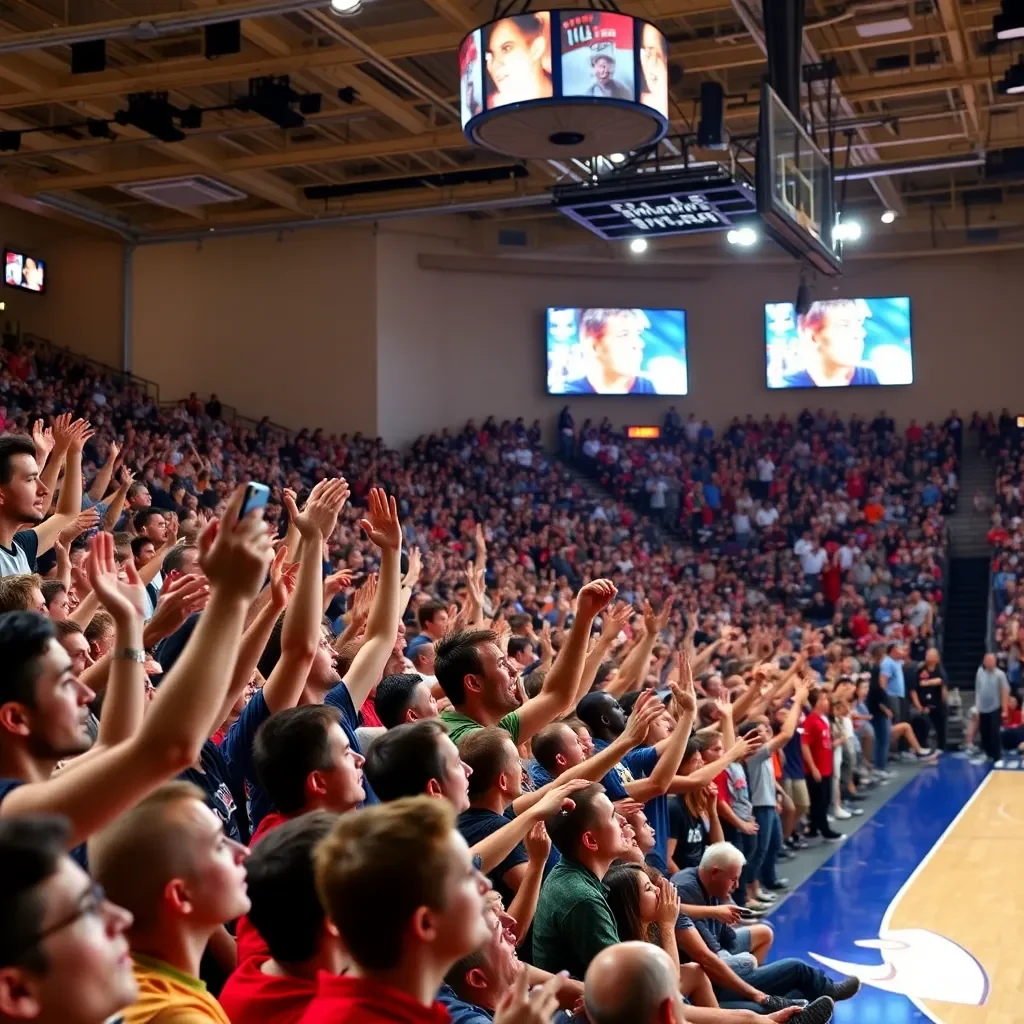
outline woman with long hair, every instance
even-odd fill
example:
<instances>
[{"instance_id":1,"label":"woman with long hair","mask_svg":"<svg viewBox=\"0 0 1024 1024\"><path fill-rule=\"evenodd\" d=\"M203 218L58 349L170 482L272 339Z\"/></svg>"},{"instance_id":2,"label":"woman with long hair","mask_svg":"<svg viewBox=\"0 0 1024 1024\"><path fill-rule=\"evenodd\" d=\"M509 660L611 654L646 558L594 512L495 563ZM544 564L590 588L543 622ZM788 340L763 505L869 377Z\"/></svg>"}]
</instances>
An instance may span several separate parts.
<instances>
[{"instance_id":1,"label":"woman with long hair","mask_svg":"<svg viewBox=\"0 0 1024 1024\"><path fill-rule=\"evenodd\" d=\"M680 962L674 929L680 912L679 896L674 886L654 869L644 865L620 862L613 865L603 880L609 905L615 920L620 941L643 941L658 945L667 952L674 963ZM719 1007L709 980L698 964L691 963L680 966L680 992L696 1006Z\"/></svg>"}]
</instances>

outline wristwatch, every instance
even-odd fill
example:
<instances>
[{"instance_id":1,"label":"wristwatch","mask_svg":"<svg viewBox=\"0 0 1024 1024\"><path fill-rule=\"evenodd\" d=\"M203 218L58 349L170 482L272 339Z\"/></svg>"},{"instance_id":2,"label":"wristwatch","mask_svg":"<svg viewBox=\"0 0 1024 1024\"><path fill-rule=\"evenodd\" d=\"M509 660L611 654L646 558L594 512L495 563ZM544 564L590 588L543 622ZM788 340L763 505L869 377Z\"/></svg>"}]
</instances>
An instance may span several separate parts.
<instances>
[{"instance_id":1,"label":"wristwatch","mask_svg":"<svg viewBox=\"0 0 1024 1024\"><path fill-rule=\"evenodd\" d=\"M140 664L144 664L146 660L146 655L145 650L129 648L120 648L114 650L111 655L112 659L132 661Z\"/></svg>"}]
</instances>

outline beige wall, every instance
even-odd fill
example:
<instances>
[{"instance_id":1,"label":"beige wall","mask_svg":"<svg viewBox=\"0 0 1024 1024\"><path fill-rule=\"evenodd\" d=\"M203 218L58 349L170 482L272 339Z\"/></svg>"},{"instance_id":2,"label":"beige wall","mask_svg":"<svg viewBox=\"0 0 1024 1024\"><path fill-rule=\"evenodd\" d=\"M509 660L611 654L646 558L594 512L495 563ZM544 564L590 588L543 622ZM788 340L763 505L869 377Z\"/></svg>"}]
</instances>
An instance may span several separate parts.
<instances>
[{"instance_id":1,"label":"beige wall","mask_svg":"<svg viewBox=\"0 0 1024 1024\"><path fill-rule=\"evenodd\" d=\"M543 313L548 305L631 305L687 309L691 395L682 399L576 397L572 404L577 420L609 416L616 424L659 422L669 403L720 425L735 413L797 413L807 402L870 415L883 406L899 420L944 417L950 409L1016 407L1024 368L1018 301L1024 269L1021 256L922 258L903 262L851 261L835 292L830 282L819 282L818 295L909 295L912 301L916 382L907 388L768 393L764 383L763 304L794 296L799 272L796 262L638 269L635 262L613 277L597 277L548 260L541 272L530 261L515 264L529 273L483 273L494 260L475 256L458 240L467 222L450 220L387 222L374 229L325 228L278 236L273 234L138 248L133 259L132 354L134 371L159 382L163 398L213 392L251 417L267 414L286 425L379 433L393 444L405 444L423 432L488 416L540 418L548 428L564 401L544 395ZM423 269L422 254L461 258L459 270Z\"/></svg>"},{"instance_id":2,"label":"beige wall","mask_svg":"<svg viewBox=\"0 0 1024 1024\"><path fill-rule=\"evenodd\" d=\"M401 443L426 430L484 416L540 418L548 426L564 400L544 395L543 313L546 306L629 305L687 309L690 393L685 399L576 397L571 404L577 420L608 416L616 423L658 423L670 403L719 425L735 414L794 413L810 402L848 413L872 414L882 406L899 419L944 417L954 405L961 411L1024 406L1019 395L1024 366L1019 295L1024 282L1024 260L1018 254L963 258L927 258L901 263L852 260L835 293L831 282L819 282L818 294L860 296L910 295L912 302L915 384L904 388L832 391L821 396L807 392L768 392L765 386L763 303L793 298L797 284L797 264L681 269L680 280L593 279L581 276L525 275L422 270L418 265L419 252L460 252L451 244L427 246L399 235L382 233L378 250L379 419L383 436Z\"/></svg>"},{"instance_id":3,"label":"beige wall","mask_svg":"<svg viewBox=\"0 0 1024 1024\"><path fill-rule=\"evenodd\" d=\"M184 243L138 247L133 255L132 371L159 382L162 399L182 398L193 391L218 394L222 401L255 418L265 415L289 427L320 426L329 431L376 430L376 270L373 231L324 228L300 233L266 234Z\"/></svg>"},{"instance_id":4,"label":"beige wall","mask_svg":"<svg viewBox=\"0 0 1024 1024\"><path fill-rule=\"evenodd\" d=\"M57 344L116 367L121 366L123 302L123 246L118 241L0 204L0 248L10 248L37 256L47 262L47 292L43 296L5 287L0 290L0 297L6 304L0 323L12 322L24 332L38 334Z\"/></svg>"}]
</instances>

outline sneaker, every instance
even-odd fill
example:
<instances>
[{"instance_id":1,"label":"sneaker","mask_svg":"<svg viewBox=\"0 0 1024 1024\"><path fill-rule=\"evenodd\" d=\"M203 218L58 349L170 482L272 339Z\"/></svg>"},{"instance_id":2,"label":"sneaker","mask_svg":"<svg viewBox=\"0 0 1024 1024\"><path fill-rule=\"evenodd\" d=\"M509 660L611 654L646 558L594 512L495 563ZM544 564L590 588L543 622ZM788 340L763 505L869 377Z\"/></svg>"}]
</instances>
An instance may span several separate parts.
<instances>
[{"instance_id":1,"label":"sneaker","mask_svg":"<svg viewBox=\"0 0 1024 1024\"><path fill-rule=\"evenodd\" d=\"M773 893L769 892L763 888L759 888L755 894L757 901L770 905L776 902L779 897Z\"/></svg>"},{"instance_id":2,"label":"sneaker","mask_svg":"<svg viewBox=\"0 0 1024 1024\"><path fill-rule=\"evenodd\" d=\"M798 1001L775 995L767 995L760 1005L765 1014L771 1014L794 1006L803 1005L802 1001Z\"/></svg>"},{"instance_id":3,"label":"sneaker","mask_svg":"<svg viewBox=\"0 0 1024 1024\"><path fill-rule=\"evenodd\" d=\"M831 843L837 843L845 841L848 835L836 832L832 832L824 835L823 836L824 841Z\"/></svg>"},{"instance_id":4,"label":"sneaker","mask_svg":"<svg viewBox=\"0 0 1024 1024\"><path fill-rule=\"evenodd\" d=\"M925 766L933 766L937 764L939 760L939 755L937 751L927 756L920 756L918 759L918 764Z\"/></svg>"},{"instance_id":5,"label":"sneaker","mask_svg":"<svg viewBox=\"0 0 1024 1024\"><path fill-rule=\"evenodd\" d=\"M827 993L829 997L838 1002L850 999L860 991L861 985L860 979L855 977L849 977L840 982L831 984Z\"/></svg>"},{"instance_id":6,"label":"sneaker","mask_svg":"<svg viewBox=\"0 0 1024 1024\"><path fill-rule=\"evenodd\" d=\"M920 752L918 753L917 757L926 757L934 753L938 753L932 748L922 748Z\"/></svg>"},{"instance_id":7,"label":"sneaker","mask_svg":"<svg viewBox=\"0 0 1024 1024\"><path fill-rule=\"evenodd\" d=\"M796 859L796 853L792 848L784 847L777 853L777 861L790 861Z\"/></svg>"},{"instance_id":8,"label":"sneaker","mask_svg":"<svg viewBox=\"0 0 1024 1024\"><path fill-rule=\"evenodd\" d=\"M777 878L776 883L763 887L772 892L777 892L790 888L790 882L788 878Z\"/></svg>"},{"instance_id":9,"label":"sneaker","mask_svg":"<svg viewBox=\"0 0 1024 1024\"><path fill-rule=\"evenodd\" d=\"M804 850L809 849L809 843L802 837L800 838L794 838L791 844L792 848L796 850Z\"/></svg>"},{"instance_id":10,"label":"sneaker","mask_svg":"<svg viewBox=\"0 0 1024 1024\"><path fill-rule=\"evenodd\" d=\"M852 802L863 802L866 798L862 795L858 793L846 793L845 799L847 803Z\"/></svg>"},{"instance_id":11,"label":"sneaker","mask_svg":"<svg viewBox=\"0 0 1024 1024\"><path fill-rule=\"evenodd\" d=\"M852 817L851 812L842 807L833 809L831 817L840 820L847 820Z\"/></svg>"},{"instance_id":12,"label":"sneaker","mask_svg":"<svg viewBox=\"0 0 1024 1024\"><path fill-rule=\"evenodd\" d=\"M865 812L863 809L857 807L845 808L850 816L863 816Z\"/></svg>"},{"instance_id":13,"label":"sneaker","mask_svg":"<svg viewBox=\"0 0 1024 1024\"><path fill-rule=\"evenodd\" d=\"M891 772L887 770L877 770L877 776L880 780L884 780L888 781L895 777L895 773Z\"/></svg>"},{"instance_id":14,"label":"sneaker","mask_svg":"<svg viewBox=\"0 0 1024 1024\"><path fill-rule=\"evenodd\" d=\"M834 1000L828 996L821 996L792 1017L789 1018L788 1024L828 1024L832 1019L834 1012Z\"/></svg>"},{"instance_id":15,"label":"sneaker","mask_svg":"<svg viewBox=\"0 0 1024 1024\"><path fill-rule=\"evenodd\" d=\"M974 756L970 758L970 764L977 766L982 766L988 764L990 759L985 755L980 755L978 756Z\"/></svg>"},{"instance_id":16,"label":"sneaker","mask_svg":"<svg viewBox=\"0 0 1024 1024\"><path fill-rule=\"evenodd\" d=\"M772 904L763 902L759 900L748 900L745 909L750 910L754 916L763 916L765 913L773 908Z\"/></svg>"}]
</instances>

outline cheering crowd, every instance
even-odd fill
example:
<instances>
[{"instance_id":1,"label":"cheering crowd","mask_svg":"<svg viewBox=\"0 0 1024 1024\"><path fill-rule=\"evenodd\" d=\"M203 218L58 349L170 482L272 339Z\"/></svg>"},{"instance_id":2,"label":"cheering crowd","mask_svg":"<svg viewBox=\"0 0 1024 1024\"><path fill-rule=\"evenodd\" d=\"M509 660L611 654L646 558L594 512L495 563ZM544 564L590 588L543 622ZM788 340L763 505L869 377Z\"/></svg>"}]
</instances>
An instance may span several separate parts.
<instances>
[{"instance_id":1,"label":"cheering crowd","mask_svg":"<svg viewBox=\"0 0 1024 1024\"><path fill-rule=\"evenodd\" d=\"M839 843L866 787L887 783L890 752L935 762L910 725L903 662L932 657L941 593L941 510L955 500L956 445L952 432L929 427L901 440L890 427L737 425L721 440L686 433L645 453L587 426L570 444L599 465L611 495L594 499L542 449L540 424L486 422L422 439L405 455L376 440L229 422L215 397L163 409L130 381L110 380L69 356L19 346L2 357L0 399L0 918L0 1013L4 1018L96 1024L118 1015L130 1024L187 1019L246 1024L398 1021L541 1024L585 1013L592 1023L774 1020L821 1024L860 987L794 959L771 959L772 929L764 917L788 885L778 866L811 842ZM678 486L685 543L662 541L659 481ZM270 501L254 510L249 480L267 484ZM836 445L848 446L842 482L835 476Z\"/></svg>"}]
</instances>

